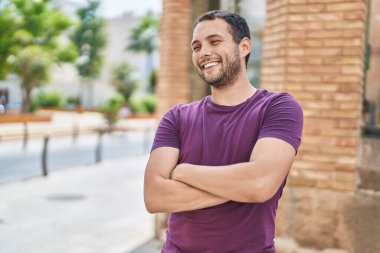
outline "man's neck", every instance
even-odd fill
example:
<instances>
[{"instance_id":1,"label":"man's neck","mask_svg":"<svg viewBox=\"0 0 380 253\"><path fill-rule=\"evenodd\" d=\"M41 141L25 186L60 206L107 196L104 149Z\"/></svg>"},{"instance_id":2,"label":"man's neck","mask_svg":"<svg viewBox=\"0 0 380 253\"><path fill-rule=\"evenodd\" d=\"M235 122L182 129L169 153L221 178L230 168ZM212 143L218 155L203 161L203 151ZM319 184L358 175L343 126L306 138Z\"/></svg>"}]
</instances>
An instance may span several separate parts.
<instances>
[{"instance_id":1,"label":"man's neck","mask_svg":"<svg viewBox=\"0 0 380 253\"><path fill-rule=\"evenodd\" d=\"M231 86L220 89L212 87L211 90L211 98L213 103L221 105L232 106L240 104L244 102L249 98L256 92L256 88L253 87L250 83L247 77L242 80L236 80L236 82L232 85Z\"/></svg>"}]
</instances>

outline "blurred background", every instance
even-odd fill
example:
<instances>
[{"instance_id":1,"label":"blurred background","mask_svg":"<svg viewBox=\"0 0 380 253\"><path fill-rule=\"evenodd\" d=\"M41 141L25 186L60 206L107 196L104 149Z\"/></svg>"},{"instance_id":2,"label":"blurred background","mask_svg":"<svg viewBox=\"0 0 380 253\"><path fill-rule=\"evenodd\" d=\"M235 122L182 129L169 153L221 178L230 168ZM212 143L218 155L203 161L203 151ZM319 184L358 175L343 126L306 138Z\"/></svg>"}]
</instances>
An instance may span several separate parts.
<instances>
[{"instance_id":1,"label":"blurred background","mask_svg":"<svg viewBox=\"0 0 380 253\"><path fill-rule=\"evenodd\" d=\"M0 252L14 253L31 252L160 252L167 216L163 214L151 215L146 212L143 201L143 173L158 120L174 104L191 102L210 94L209 88L198 76L192 65L190 44L193 23L200 14L213 9L225 9L240 13L248 21L254 46L248 66L248 73L252 85L260 89L290 92L300 103L304 112L305 122L302 143L278 208L276 238L277 252L346 252L375 253L380 251L380 0L162 0L153 1L101 0L0 0Z\"/></svg>"}]
</instances>

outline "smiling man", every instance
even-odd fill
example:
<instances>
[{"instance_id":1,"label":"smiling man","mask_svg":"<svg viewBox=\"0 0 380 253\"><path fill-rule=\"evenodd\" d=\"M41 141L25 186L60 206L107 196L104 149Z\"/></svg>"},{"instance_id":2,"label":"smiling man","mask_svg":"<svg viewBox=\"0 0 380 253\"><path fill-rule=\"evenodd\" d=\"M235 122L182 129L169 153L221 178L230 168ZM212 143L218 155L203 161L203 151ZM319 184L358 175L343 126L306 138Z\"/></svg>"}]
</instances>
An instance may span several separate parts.
<instances>
[{"instance_id":1,"label":"smiling man","mask_svg":"<svg viewBox=\"0 0 380 253\"><path fill-rule=\"evenodd\" d=\"M193 63L198 73L211 87L211 95L197 102L177 105L168 111L159 124L145 173L144 196L147 209L150 213L163 212L170 213L167 232L167 239L162 249L163 253L186 252L197 252L220 253L225 252L248 253L274 253L275 216L278 203L290 169L301 141L303 118L300 106L291 95L256 89L250 84L246 68L251 49L250 31L244 18L234 13L217 10L203 14L195 23L191 45Z\"/></svg>"}]
</instances>

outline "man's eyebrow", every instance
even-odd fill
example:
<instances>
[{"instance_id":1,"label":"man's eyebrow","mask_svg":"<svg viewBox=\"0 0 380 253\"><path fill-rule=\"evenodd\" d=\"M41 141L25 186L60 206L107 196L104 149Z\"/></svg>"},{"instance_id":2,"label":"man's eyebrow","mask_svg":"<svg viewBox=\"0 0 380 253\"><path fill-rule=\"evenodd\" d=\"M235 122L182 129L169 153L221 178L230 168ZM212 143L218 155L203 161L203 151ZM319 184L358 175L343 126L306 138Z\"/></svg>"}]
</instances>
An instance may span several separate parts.
<instances>
[{"instance_id":1,"label":"man's eyebrow","mask_svg":"<svg viewBox=\"0 0 380 253\"><path fill-rule=\"evenodd\" d=\"M217 34L210 34L212 35L208 35L206 38L206 40L208 40L214 38L222 38L222 36ZM199 41L198 40L193 40L195 41L192 41L191 45L192 47L195 43L199 43Z\"/></svg>"}]
</instances>

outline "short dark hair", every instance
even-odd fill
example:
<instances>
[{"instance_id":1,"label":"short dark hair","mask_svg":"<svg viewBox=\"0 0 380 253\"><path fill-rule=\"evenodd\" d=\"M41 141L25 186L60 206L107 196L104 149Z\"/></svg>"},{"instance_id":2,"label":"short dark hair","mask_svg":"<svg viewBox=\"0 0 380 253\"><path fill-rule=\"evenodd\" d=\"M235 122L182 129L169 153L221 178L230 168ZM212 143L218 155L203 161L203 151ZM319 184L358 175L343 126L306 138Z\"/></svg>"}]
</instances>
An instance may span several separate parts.
<instances>
[{"instance_id":1,"label":"short dark hair","mask_svg":"<svg viewBox=\"0 0 380 253\"><path fill-rule=\"evenodd\" d=\"M218 18L225 20L228 23L230 27L230 32L232 36L235 43L239 44L244 37L251 39L250 32L249 28L245 19L236 13L231 12L223 10L213 10L203 14L198 18L194 24L194 28L201 22L207 20L214 20ZM250 56L250 52L245 58L246 67Z\"/></svg>"}]
</instances>

